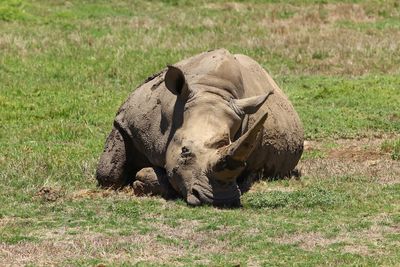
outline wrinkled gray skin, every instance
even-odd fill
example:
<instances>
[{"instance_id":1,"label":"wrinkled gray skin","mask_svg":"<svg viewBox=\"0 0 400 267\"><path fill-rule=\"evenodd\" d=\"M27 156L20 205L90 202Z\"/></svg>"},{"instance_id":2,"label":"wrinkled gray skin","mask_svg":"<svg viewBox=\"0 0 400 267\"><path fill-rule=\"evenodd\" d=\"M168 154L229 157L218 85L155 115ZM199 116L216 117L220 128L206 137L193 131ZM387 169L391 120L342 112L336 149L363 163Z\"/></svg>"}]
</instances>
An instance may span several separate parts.
<instances>
[{"instance_id":1,"label":"wrinkled gray skin","mask_svg":"<svg viewBox=\"0 0 400 267\"><path fill-rule=\"evenodd\" d=\"M239 205L240 195L249 188L252 182L260 177L280 177L289 175L298 162L303 150L303 129L298 116L290 102L273 80L261 66L249 57L242 55L232 55L225 48L200 54L177 63L148 79L134 91L120 108L114 121L114 126L106 142L105 149L99 161L96 176L100 186L116 188L132 184L136 194L156 194L167 198L181 195L190 205L199 205L205 203L217 205Z\"/></svg>"}]
</instances>

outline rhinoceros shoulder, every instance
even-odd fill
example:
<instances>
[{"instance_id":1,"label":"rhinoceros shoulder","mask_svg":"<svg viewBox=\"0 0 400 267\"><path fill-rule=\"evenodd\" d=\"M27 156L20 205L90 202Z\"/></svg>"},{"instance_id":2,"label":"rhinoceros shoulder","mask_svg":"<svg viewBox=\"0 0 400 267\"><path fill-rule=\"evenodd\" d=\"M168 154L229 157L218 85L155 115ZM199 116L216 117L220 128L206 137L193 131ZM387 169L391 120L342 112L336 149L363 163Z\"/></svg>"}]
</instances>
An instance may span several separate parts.
<instances>
[{"instance_id":1,"label":"rhinoceros shoulder","mask_svg":"<svg viewBox=\"0 0 400 267\"><path fill-rule=\"evenodd\" d=\"M164 163L165 153L172 122L172 115L175 101L175 97L166 88L164 82L165 69L149 77L131 93L126 101L120 107L115 120L116 123L131 136L133 142L137 150L147 157L149 161L155 166L163 166Z\"/></svg>"},{"instance_id":2,"label":"rhinoceros shoulder","mask_svg":"<svg viewBox=\"0 0 400 267\"><path fill-rule=\"evenodd\" d=\"M260 64L253 59L245 55L239 54L235 54L234 57L238 62L240 66L244 82L244 86L246 92L245 97L252 96L261 94L272 93L277 94L276 93L285 97L282 91L269 74Z\"/></svg>"}]
</instances>

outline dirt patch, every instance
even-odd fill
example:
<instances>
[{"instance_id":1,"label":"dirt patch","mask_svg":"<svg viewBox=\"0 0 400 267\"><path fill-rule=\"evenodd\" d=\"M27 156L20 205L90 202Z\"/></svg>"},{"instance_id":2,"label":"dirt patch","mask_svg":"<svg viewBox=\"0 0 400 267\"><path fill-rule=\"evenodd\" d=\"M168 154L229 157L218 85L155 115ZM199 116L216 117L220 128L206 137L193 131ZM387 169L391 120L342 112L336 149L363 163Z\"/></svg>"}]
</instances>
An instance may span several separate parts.
<instances>
[{"instance_id":1,"label":"dirt patch","mask_svg":"<svg viewBox=\"0 0 400 267\"><path fill-rule=\"evenodd\" d=\"M328 158L345 160L357 162L372 161L377 160L384 157L385 153L378 151L369 149L365 149L355 146L351 146L343 149L333 149L329 151Z\"/></svg>"},{"instance_id":2,"label":"dirt patch","mask_svg":"<svg viewBox=\"0 0 400 267\"><path fill-rule=\"evenodd\" d=\"M392 160L389 153L385 152L381 149L381 144L386 140L390 140L398 138L397 136L386 136L381 138L340 139L332 141L328 147L325 145L328 143L313 141L306 141L305 146L305 152L317 151L324 156L314 159L305 159L301 160L298 166L301 170L302 175L314 177L329 176L353 176L357 177L361 176L370 178L374 181L385 184L400 183L400 161Z\"/></svg>"},{"instance_id":3,"label":"dirt patch","mask_svg":"<svg viewBox=\"0 0 400 267\"><path fill-rule=\"evenodd\" d=\"M50 187L48 186L44 186L43 188L42 186L36 194L36 197L40 198L45 201L52 202L56 201L64 195L64 194L61 189L57 188Z\"/></svg>"},{"instance_id":4,"label":"dirt patch","mask_svg":"<svg viewBox=\"0 0 400 267\"><path fill-rule=\"evenodd\" d=\"M41 187L35 195L35 198L38 198L44 201L53 202L62 199L74 200L83 199L92 199L112 197L123 198L134 198L133 191L131 187L127 187L120 190L104 189L83 189L71 192L68 193L59 188L47 186L43 186L45 187Z\"/></svg>"},{"instance_id":5,"label":"dirt patch","mask_svg":"<svg viewBox=\"0 0 400 267\"><path fill-rule=\"evenodd\" d=\"M362 162L357 162L335 159L328 159L315 159L302 161L299 165L303 176L316 177L356 177L354 178L363 177L370 178L370 182L375 182L383 184L395 184L400 183L400 168L399 163L391 160L381 159Z\"/></svg>"},{"instance_id":6,"label":"dirt patch","mask_svg":"<svg viewBox=\"0 0 400 267\"><path fill-rule=\"evenodd\" d=\"M292 192L296 190L294 187L278 185L275 185L271 186L271 183L267 181L262 180L255 182L251 187L249 191L250 192L268 192L273 191L288 192Z\"/></svg>"},{"instance_id":7,"label":"dirt patch","mask_svg":"<svg viewBox=\"0 0 400 267\"><path fill-rule=\"evenodd\" d=\"M127 197L131 198L134 197L134 193L131 187L126 187L120 190L106 189L84 189L73 192L67 196L68 198L73 199L83 199L87 198L92 199L100 198L115 197Z\"/></svg>"}]
</instances>

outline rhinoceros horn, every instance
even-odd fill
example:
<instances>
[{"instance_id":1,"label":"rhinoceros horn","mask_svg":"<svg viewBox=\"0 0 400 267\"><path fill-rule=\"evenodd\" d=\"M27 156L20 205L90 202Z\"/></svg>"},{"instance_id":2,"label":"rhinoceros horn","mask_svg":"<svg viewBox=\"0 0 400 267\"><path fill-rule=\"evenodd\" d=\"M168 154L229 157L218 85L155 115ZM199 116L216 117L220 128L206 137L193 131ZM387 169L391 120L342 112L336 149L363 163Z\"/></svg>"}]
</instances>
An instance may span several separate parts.
<instances>
[{"instance_id":1,"label":"rhinoceros horn","mask_svg":"<svg viewBox=\"0 0 400 267\"><path fill-rule=\"evenodd\" d=\"M256 146L258 142L257 141L261 137L263 125L268 116L268 112L264 112L262 116L260 116L253 126L243 135L239 139L227 146L223 148L219 151L219 157L216 163L213 167L214 174L217 179L223 182L228 182L233 180L237 178L236 176L242 171L245 166L245 162L248 158Z\"/></svg>"},{"instance_id":2,"label":"rhinoceros horn","mask_svg":"<svg viewBox=\"0 0 400 267\"><path fill-rule=\"evenodd\" d=\"M256 141L260 132L263 127L263 125L268 116L268 112L264 112L263 116L260 116L253 126L244 134L237 140L231 144L227 147L226 154L233 159L239 161L246 161L250 154L254 149L256 145Z\"/></svg>"}]
</instances>

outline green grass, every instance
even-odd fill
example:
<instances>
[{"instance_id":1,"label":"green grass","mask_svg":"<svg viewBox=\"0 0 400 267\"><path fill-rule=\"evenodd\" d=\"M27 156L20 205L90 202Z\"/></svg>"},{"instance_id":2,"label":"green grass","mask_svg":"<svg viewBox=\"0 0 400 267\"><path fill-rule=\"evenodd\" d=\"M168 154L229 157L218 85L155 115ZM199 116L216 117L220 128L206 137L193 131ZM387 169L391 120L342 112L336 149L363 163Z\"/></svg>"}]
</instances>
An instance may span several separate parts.
<instances>
[{"instance_id":1,"label":"green grass","mask_svg":"<svg viewBox=\"0 0 400 267\"><path fill-rule=\"evenodd\" d=\"M390 154L392 159L395 160L400 160L400 139L396 139L398 140L388 141L386 141L382 143L381 148L383 151L391 153Z\"/></svg>"},{"instance_id":2,"label":"green grass","mask_svg":"<svg viewBox=\"0 0 400 267\"><path fill-rule=\"evenodd\" d=\"M222 1L0 1L0 264L31 265L76 265L91 266L102 263L112 266L129 266L136 263L146 266L165 266L296 265L396 265L400 260L398 252L399 196L399 181L394 171L399 169L400 94L399 49L400 37L397 33L400 9L396 1L257 1L229 3ZM304 124L306 138L321 145L306 151L302 162L316 167L317 171L307 173L298 180L293 179L260 183L242 197L243 208L238 209L190 208L181 200L167 202L157 198L136 198L129 192L105 192L96 188L94 173L97 161L117 110L132 90L147 77L169 64L200 52L221 47L251 56L270 72L292 101ZM374 152L355 162L339 158L348 167L372 168L370 172L339 173L341 166L330 162L332 151L348 149L337 140L345 138L355 139L382 138L376 148L365 140L359 153Z\"/></svg>"},{"instance_id":3,"label":"green grass","mask_svg":"<svg viewBox=\"0 0 400 267\"><path fill-rule=\"evenodd\" d=\"M27 16L24 10L24 5L23 1L13 0L10 0L6 1L1 1L0 4L0 21L8 21L21 20L25 20Z\"/></svg>"},{"instance_id":4,"label":"green grass","mask_svg":"<svg viewBox=\"0 0 400 267\"><path fill-rule=\"evenodd\" d=\"M311 139L327 137L345 138L365 135L365 133L372 132L400 132L400 121L399 123L400 110L398 107L400 99L400 89L397 85L400 81L399 77L395 76L381 76L354 77L348 78L312 76L302 77L285 77L281 79L281 83L294 103L302 119L306 129L306 137Z\"/></svg>"},{"instance_id":5,"label":"green grass","mask_svg":"<svg viewBox=\"0 0 400 267\"><path fill-rule=\"evenodd\" d=\"M346 199L341 199L330 191L328 191L323 188L315 188L311 187L306 190L302 190L291 192L274 191L266 193L264 192L259 192L251 194L247 194L245 197L248 206L252 208L258 209L263 208L277 208L281 207L300 208L304 207L308 208L321 207L328 207L333 205L336 203L343 203Z\"/></svg>"}]
</instances>

